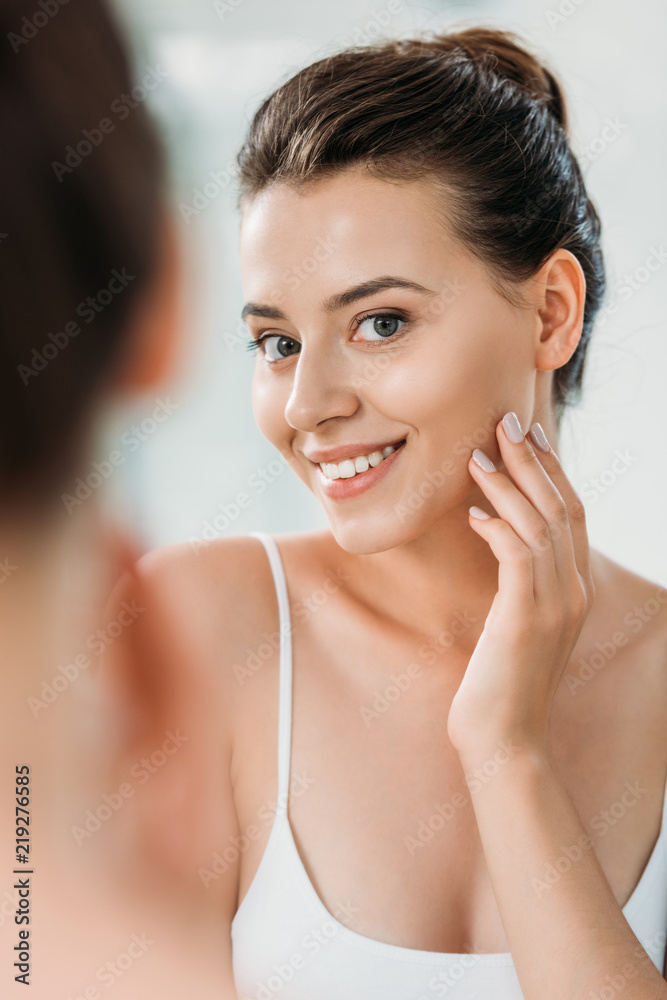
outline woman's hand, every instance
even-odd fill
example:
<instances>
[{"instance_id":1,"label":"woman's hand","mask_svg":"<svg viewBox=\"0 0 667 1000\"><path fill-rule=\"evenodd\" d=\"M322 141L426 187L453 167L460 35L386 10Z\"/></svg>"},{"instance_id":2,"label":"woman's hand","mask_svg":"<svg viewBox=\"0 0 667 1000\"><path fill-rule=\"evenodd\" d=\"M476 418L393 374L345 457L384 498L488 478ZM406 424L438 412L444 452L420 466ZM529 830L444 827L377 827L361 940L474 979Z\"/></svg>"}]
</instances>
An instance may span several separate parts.
<instances>
[{"instance_id":1,"label":"woman's hand","mask_svg":"<svg viewBox=\"0 0 667 1000\"><path fill-rule=\"evenodd\" d=\"M469 463L469 471L500 516L483 518L481 508L471 508L470 525L488 543L499 562L499 588L461 684L453 700L448 717L448 734L457 750L470 761L484 759L506 740L548 753L547 724L551 703L567 662L594 599L584 507L537 423L530 434L535 446L524 436L515 413L509 413L497 425L496 432L505 471L495 471L488 457L476 449ZM484 471L475 459L480 457L490 471Z\"/></svg>"}]
</instances>

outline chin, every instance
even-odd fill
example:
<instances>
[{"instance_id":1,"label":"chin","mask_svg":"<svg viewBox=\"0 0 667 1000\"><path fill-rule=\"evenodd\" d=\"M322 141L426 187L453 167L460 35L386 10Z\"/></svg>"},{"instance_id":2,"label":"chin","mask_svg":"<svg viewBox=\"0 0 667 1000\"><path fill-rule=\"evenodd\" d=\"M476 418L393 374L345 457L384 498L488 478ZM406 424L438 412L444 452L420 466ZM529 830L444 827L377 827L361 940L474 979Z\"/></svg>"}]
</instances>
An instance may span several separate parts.
<instances>
[{"instance_id":1,"label":"chin","mask_svg":"<svg viewBox=\"0 0 667 1000\"><path fill-rule=\"evenodd\" d=\"M402 523L394 516L385 516L380 510L361 516L351 514L348 518L342 512L335 518L328 518L330 529L338 545L350 554L363 555L387 551L409 542L423 534L434 521L427 522L423 516L410 519Z\"/></svg>"},{"instance_id":2,"label":"chin","mask_svg":"<svg viewBox=\"0 0 667 1000\"><path fill-rule=\"evenodd\" d=\"M385 524L379 524L374 528L370 528L365 518L348 522L341 521L329 522L332 533L338 545L348 553L358 555L368 555L390 550L408 540L403 533Z\"/></svg>"},{"instance_id":3,"label":"chin","mask_svg":"<svg viewBox=\"0 0 667 1000\"><path fill-rule=\"evenodd\" d=\"M353 509L353 504L339 504L333 510L324 508L331 531L338 545L351 554L371 554L389 550L410 542L427 533L445 519L454 517L468 523L468 506L477 501L472 494L475 484L467 471L461 470L461 481L419 503L406 503L404 498L390 506L380 503L363 511Z\"/></svg>"}]
</instances>

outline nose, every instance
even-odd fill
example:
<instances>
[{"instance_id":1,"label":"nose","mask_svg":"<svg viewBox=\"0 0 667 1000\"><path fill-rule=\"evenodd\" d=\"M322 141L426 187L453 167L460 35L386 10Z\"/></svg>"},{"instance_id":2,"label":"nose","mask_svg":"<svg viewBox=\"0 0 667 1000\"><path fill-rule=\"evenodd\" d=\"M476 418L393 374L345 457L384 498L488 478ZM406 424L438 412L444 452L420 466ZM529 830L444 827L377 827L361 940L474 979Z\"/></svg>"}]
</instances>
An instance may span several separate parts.
<instances>
[{"instance_id":1,"label":"nose","mask_svg":"<svg viewBox=\"0 0 667 1000\"><path fill-rule=\"evenodd\" d=\"M302 346L296 365L292 389L285 407L285 419L295 430L311 431L317 428L325 421L337 417L349 417L355 413L359 405L359 399L351 385L352 379L343 358L330 351L323 349L321 345L311 344L307 347Z\"/></svg>"}]
</instances>

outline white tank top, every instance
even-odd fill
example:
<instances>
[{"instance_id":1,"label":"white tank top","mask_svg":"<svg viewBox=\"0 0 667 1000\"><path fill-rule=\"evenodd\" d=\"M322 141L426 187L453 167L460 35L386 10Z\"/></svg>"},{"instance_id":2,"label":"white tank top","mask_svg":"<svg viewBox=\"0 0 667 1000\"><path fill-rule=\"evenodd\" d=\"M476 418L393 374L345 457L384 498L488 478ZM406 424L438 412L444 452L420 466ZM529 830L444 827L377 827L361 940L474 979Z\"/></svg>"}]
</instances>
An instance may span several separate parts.
<instances>
[{"instance_id":1,"label":"white tank top","mask_svg":"<svg viewBox=\"0 0 667 1000\"><path fill-rule=\"evenodd\" d=\"M263 542L269 559L278 598L280 630L280 661L277 807L266 846L253 880L234 917L231 928L234 978L240 1000L372 1000L433 1000L446 996L455 1000L524 1000L510 953L441 953L396 946L360 935L346 926L344 913L337 910L339 919L325 908L309 878L293 838L288 817L292 699L291 626L287 590L280 556L274 538L262 532L250 533ZM667 934L667 789L660 833L640 880L622 913L662 975Z\"/></svg>"}]
</instances>

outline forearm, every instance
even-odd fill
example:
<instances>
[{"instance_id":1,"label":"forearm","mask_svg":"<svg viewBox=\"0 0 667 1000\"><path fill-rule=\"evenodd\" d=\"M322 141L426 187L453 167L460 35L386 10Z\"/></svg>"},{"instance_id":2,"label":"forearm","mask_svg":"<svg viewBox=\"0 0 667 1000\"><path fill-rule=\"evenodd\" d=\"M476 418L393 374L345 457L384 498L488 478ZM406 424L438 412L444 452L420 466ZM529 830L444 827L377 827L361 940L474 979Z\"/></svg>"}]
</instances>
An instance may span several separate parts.
<instances>
[{"instance_id":1,"label":"forearm","mask_svg":"<svg viewBox=\"0 0 667 1000\"><path fill-rule=\"evenodd\" d=\"M667 985L631 930L611 890L580 819L548 753L524 749L503 753L503 762L489 767L488 762L494 760L494 751L460 757L469 786L492 884L525 1000L592 1000L611 988L625 1000L667 1000Z\"/></svg>"}]
</instances>

